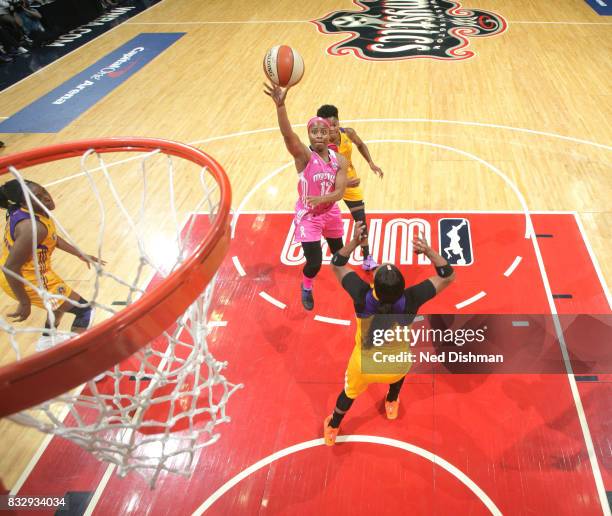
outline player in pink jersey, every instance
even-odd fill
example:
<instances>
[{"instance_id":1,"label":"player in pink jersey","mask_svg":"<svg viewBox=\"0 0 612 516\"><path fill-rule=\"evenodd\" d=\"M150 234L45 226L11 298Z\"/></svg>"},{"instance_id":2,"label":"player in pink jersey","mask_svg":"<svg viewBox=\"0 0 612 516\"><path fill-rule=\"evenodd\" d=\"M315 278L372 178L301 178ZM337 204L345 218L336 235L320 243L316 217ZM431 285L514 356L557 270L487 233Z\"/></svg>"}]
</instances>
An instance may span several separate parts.
<instances>
[{"instance_id":1,"label":"player in pink jersey","mask_svg":"<svg viewBox=\"0 0 612 516\"><path fill-rule=\"evenodd\" d=\"M342 248L343 227L340 210L336 203L343 197L346 185L347 162L345 158L328 148L330 127L327 121L317 116L308 121L309 147L302 143L290 124L285 106L285 100L288 90L275 85L266 85L265 93L271 97L277 106L278 123L287 148L294 158L299 180L298 185L299 198L296 204L295 227L295 240L301 243L306 260L301 287L301 297L304 308L311 311L314 307L314 300L312 292L313 282L322 265L321 237L325 237L332 254Z\"/></svg>"}]
</instances>

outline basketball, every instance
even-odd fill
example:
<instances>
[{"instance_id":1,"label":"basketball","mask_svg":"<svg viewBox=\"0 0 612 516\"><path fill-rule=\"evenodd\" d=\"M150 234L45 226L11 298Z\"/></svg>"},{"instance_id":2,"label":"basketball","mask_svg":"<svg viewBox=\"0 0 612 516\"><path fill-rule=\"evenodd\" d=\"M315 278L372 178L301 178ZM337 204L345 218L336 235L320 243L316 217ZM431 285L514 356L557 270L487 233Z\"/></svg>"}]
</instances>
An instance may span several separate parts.
<instances>
[{"instance_id":1,"label":"basketball","mask_svg":"<svg viewBox=\"0 0 612 516\"><path fill-rule=\"evenodd\" d=\"M266 75L274 84L283 87L288 87L293 86L301 80L304 72L304 63L302 58L298 52L290 46L284 45L279 45L273 47L266 52L263 62L263 68Z\"/></svg>"}]
</instances>

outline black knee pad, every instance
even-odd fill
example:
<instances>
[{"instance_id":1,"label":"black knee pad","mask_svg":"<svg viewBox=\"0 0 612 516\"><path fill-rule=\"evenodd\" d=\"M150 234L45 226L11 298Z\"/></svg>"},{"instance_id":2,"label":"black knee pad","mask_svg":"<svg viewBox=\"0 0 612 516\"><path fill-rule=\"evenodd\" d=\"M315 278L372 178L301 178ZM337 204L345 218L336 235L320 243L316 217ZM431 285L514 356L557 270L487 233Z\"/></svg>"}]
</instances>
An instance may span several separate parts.
<instances>
[{"instance_id":1,"label":"black knee pad","mask_svg":"<svg viewBox=\"0 0 612 516\"><path fill-rule=\"evenodd\" d=\"M309 278L314 278L321 268L322 262L322 251L320 242L302 242L302 246L305 258L306 258L306 263L303 269L304 275Z\"/></svg>"},{"instance_id":2,"label":"black knee pad","mask_svg":"<svg viewBox=\"0 0 612 516\"><path fill-rule=\"evenodd\" d=\"M74 314L75 318L72 326L76 328L82 328L86 329L89 328L92 316L93 310L91 306L87 306L83 307L74 306L67 312ZM83 304L88 302L80 298L79 303Z\"/></svg>"}]
</instances>

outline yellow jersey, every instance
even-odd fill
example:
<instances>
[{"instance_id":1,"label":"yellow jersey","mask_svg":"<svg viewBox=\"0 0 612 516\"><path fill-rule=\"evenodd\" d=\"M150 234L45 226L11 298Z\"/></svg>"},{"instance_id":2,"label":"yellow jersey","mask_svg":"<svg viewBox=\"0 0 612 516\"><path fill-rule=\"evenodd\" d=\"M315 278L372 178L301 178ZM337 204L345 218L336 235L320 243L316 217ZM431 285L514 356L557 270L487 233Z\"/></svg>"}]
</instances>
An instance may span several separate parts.
<instances>
[{"instance_id":1,"label":"yellow jersey","mask_svg":"<svg viewBox=\"0 0 612 516\"><path fill-rule=\"evenodd\" d=\"M34 261L31 259L24 263L21 269L21 276L26 280L39 288L42 288L53 294L57 294L69 297L73 290L51 269L51 257L57 245L57 231L53 220L43 215L36 214L35 219L44 225L47 230L47 236L37 245L36 256L43 285L38 284ZM22 208L11 209L7 214L5 230L0 258L0 265L4 266L8 258L11 249L15 241L15 233L16 225L21 221L31 219L29 212ZM24 283L26 292L33 305L44 308L44 304L36 292ZM7 281L3 272L0 276L0 288L15 299L15 295ZM57 309L62 303L62 299L52 299L51 304L52 309Z\"/></svg>"},{"instance_id":2,"label":"yellow jersey","mask_svg":"<svg viewBox=\"0 0 612 516\"><path fill-rule=\"evenodd\" d=\"M37 246L37 258L40 272L43 273L51 269L51 256L57 245L57 234L54 222L50 218L36 213L35 219L44 225L47 230L47 235ZM4 265L7 259L14 242L16 225L23 220L32 220L29 213L26 209L18 208L7 213L7 218L2 247L2 253L0 259L0 265ZM33 260L28 260L22 267L21 271L23 276L27 279L27 274L35 278L35 268Z\"/></svg>"},{"instance_id":3,"label":"yellow jersey","mask_svg":"<svg viewBox=\"0 0 612 516\"><path fill-rule=\"evenodd\" d=\"M340 128L340 144L338 148L338 152L345 157L348 163L347 175L347 179L353 179L358 177L355 169L352 163L352 151L353 145L351 140L345 132L344 128ZM358 187L347 187L343 199L349 201L363 201L363 190L360 184Z\"/></svg>"}]
</instances>

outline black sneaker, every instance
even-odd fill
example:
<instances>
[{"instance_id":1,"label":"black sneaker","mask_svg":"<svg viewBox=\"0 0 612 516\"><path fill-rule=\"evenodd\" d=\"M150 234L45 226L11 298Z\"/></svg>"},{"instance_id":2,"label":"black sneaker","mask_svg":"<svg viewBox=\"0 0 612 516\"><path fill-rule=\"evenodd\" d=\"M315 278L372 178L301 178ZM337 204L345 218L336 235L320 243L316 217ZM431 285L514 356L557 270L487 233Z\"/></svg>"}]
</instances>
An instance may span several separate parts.
<instances>
[{"instance_id":1,"label":"black sneaker","mask_svg":"<svg viewBox=\"0 0 612 516\"><path fill-rule=\"evenodd\" d=\"M308 290L304 288L303 284L301 284L301 298L302 304L305 309L309 311L313 310L314 306L314 300L312 292L312 289Z\"/></svg>"}]
</instances>

